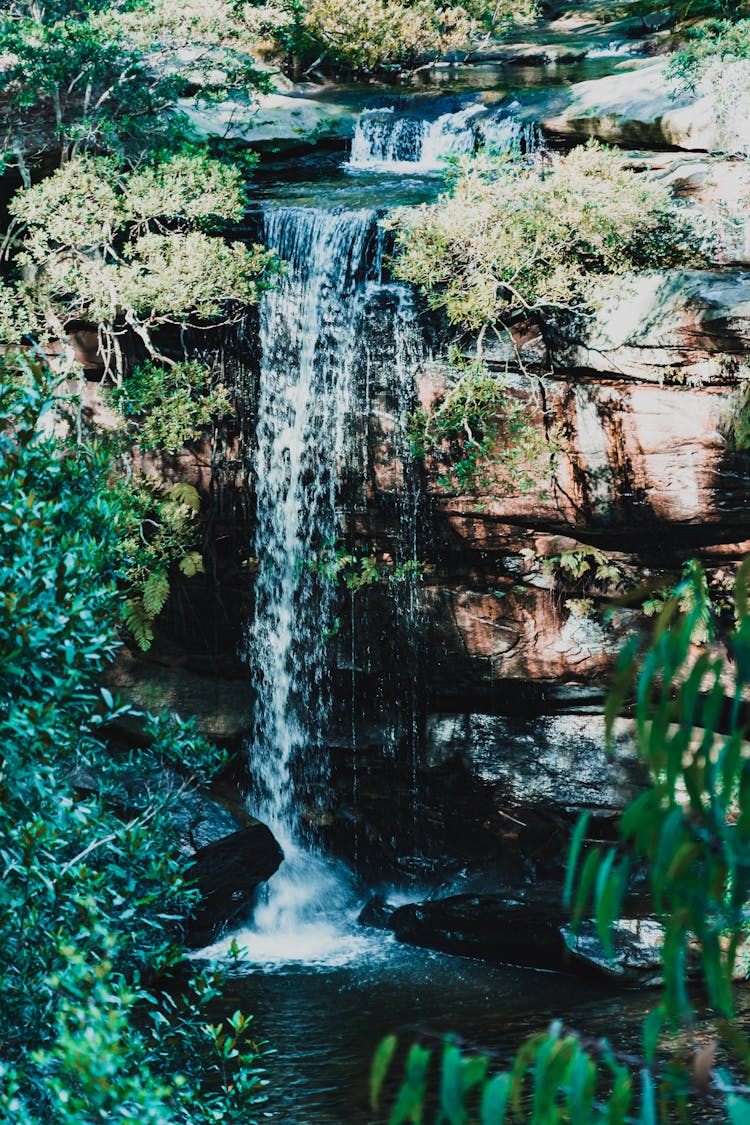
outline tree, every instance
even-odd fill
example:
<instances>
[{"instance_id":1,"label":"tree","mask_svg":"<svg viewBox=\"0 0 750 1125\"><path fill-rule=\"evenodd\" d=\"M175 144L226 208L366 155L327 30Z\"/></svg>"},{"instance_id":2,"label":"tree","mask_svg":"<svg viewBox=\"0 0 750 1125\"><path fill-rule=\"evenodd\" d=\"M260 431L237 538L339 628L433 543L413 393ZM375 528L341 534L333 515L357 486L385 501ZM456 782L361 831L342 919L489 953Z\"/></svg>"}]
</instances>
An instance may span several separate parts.
<instances>
[{"instance_id":1,"label":"tree","mask_svg":"<svg viewBox=\"0 0 750 1125\"><path fill-rule=\"evenodd\" d=\"M734 1018L734 980L750 917L750 765L747 739L747 702L750 685L750 559L739 569L735 589L736 626L727 640L728 658L694 644L711 614L704 573L696 563L663 609L645 651L634 637L621 652L606 712L609 734L628 700L633 698L635 739L651 783L620 817L620 849L584 848L586 820L578 824L571 850L568 877L574 928L591 908L605 950L612 950L610 929L619 912L633 862L646 865L655 911L664 924L662 1000L644 1021L641 1073L621 1061L609 1042L589 1043L557 1024L524 1043L509 1070L488 1079L489 1059L464 1057L452 1041L445 1043L439 1068L440 1121L500 1125L509 1120L541 1125L588 1125L637 1119L640 1123L688 1119L691 1100L700 1120L702 1106L724 1109L731 1125L742 1125L750 1116L746 1082L750 1071L750 1040ZM713 1046L688 1064L657 1050L662 1029L691 1027L694 1016L688 985L688 967L697 967L716 1019ZM417 1043L407 1056L404 1081L392 1103L390 1125L419 1121L430 1081L430 1051ZM392 1036L381 1043L373 1068L373 1098L376 1103L398 1045ZM720 1043L730 1060L726 1068L715 1068L714 1057Z\"/></svg>"},{"instance_id":2,"label":"tree","mask_svg":"<svg viewBox=\"0 0 750 1125\"><path fill-rule=\"evenodd\" d=\"M134 164L146 153L184 141L187 123L174 104L189 82L208 96L224 96L231 88L249 95L268 86L268 78L254 66L242 24L233 20L229 4L177 3L173 0L30 0L10 0L0 18L0 122L6 159L18 166L27 186L31 184L31 166L49 161L50 152L57 152L62 163L82 153L106 151ZM189 68L181 65L182 56L189 58Z\"/></svg>"},{"instance_id":3,"label":"tree","mask_svg":"<svg viewBox=\"0 0 750 1125\"><path fill-rule=\"evenodd\" d=\"M369 0L353 5L343 0L282 0L273 4L245 4L245 20L257 35L266 38L286 56L287 67L298 79L305 68L321 67L336 72L370 74L385 70L410 69L452 53L469 52L480 43L501 35L512 23L528 22L537 12L533 0L522 0L518 3L471 0L442 4L434 0L417 0L411 4L403 0Z\"/></svg>"},{"instance_id":4,"label":"tree","mask_svg":"<svg viewBox=\"0 0 750 1125\"><path fill-rule=\"evenodd\" d=\"M182 153L132 172L122 170L112 158L83 156L70 161L40 184L16 193L9 206L12 223L7 239L15 250L14 264L26 274L17 287L23 306L34 311L37 328L47 339L64 340L70 323L95 325L99 335L100 351L106 370L122 383L127 363L126 351L137 344L146 356L158 356L153 333L168 326L185 329L191 324L213 326L255 302L276 259L273 254L216 236L219 225L241 218L244 200L241 172L201 153Z\"/></svg>"}]
</instances>

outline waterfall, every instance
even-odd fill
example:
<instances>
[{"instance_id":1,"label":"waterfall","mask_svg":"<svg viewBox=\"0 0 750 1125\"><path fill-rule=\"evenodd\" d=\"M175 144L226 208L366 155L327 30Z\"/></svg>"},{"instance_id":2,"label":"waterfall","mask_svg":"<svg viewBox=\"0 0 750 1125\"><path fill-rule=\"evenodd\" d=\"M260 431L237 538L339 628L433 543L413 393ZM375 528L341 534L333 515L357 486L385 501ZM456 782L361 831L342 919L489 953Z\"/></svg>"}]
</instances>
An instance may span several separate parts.
<instances>
[{"instance_id":1,"label":"waterfall","mask_svg":"<svg viewBox=\"0 0 750 1125\"><path fill-rule=\"evenodd\" d=\"M255 466L256 522L254 553L257 559L254 615L246 630L246 652L256 696L252 735L248 750L253 785L252 810L275 832L286 858L256 906L252 927L239 938L254 959L270 962L325 959L342 955L366 938L350 928L342 947L342 927L357 907L352 878L344 866L321 854L303 820L314 823L321 814L314 801L325 799L327 770L326 738L332 703L330 668L339 597L336 584L321 574L317 561L339 541L346 525L346 498L360 503L367 471L367 441L361 437L370 409L370 361L365 323L374 306L385 319L386 355L377 359L393 379L394 448L403 464L408 461L404 437L418 357L416 315L408 288L383 279L384 233L373 210L341 211L289 207L265 211L263 241L287 263L278 287L262 295L259 312L260 373L257 406ZM406 560L413 558L416 495L401 481L404 510L398 532Z\"/></svg>"},{"instance_id":2,"label":"waterfall","mask_svg":"<svg viewBox=\"0 0 750 1125\"><path fill-rule=\"evenodd\" d=\"M483 147L495 152L503 152L516 148L526 152L534 146L535 128L520 121L505 109L498 113L490 113L482 103L473 103L457 111L445 113L432 121L409 114L399 114L394 107L364 109L358 118L347 168L353 171L425 172L440 171L446 157L474 152Z\"/></svg>"},{"instance_id":3,"label":"waterfall","mask_svg":"<svg viewBox=\"0 0 750 1125\"><path fill-rule=\"evenodd\" d=\"M381 276L383 237L372 211L333 212L299 207L266 211L263 239L288 264L279 286L263 296L260 309L260 375L257 412L255 613L246 640L256 699L250 758L257 813L271 828L285 851L285 861L255 912L253 947L277 956L285 941L317 947L332 938L321 919L348 893L338 870L315 851L300 824L298 799L319 786L325 773L324 739L330 703L326 640L332 626L336 587L315 573L313 564L321 549L335 542L340 531L339 482L351 437L357 335L368 279Z\"/></svg>"}]
</instances>

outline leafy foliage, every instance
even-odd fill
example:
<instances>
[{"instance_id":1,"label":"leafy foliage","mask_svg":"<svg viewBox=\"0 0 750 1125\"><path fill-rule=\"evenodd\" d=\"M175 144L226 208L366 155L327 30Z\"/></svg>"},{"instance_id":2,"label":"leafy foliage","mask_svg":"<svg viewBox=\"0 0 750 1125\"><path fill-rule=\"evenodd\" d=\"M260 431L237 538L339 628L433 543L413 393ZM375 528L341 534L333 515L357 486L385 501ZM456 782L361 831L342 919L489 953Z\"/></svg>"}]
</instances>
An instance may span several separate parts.
<instances>
[{"instance_id":1,"label":"leafy foliage","mask_svg":"<svg viewBox=\"0 0 750 1125\"><path fill-rule=\"evenodd\" d=\"M189 360L168 366L148 361L131 371L121 385L113 388L107 397L128 421L133 420L132 438L142 450L159 448L174 453L199 436L200 432L215 417L232 415L232 405L226 388L213 380L211 371L197 360Z\"/></svg>"},{"instance_id":2,"label":"leafy foliage","mask_svg":"<svg viewBox=\"0 0 750 1125\"><path fill-rule=\"evenodd\" d=\"M483 363L477 362L463 371L441 399L427 410L420 408L411 415L409 437L415 456L431 456L449 463L449 469L439 482L454 493L486 491L499 495L536 488L551 476L551 463L556 447L553 435L545 436L529 411L528 402L514 395L506 379L491 373Z\"/></svg>"},{"instance_id":3,"label":"leafy foliage","mask_svg":"<svg viewBox=\"0 0 750 1125\"><path fill-rule=\"evenodd\" d=\"M395 219L397 250L393 266L397 276L420 287L432 307L445 310L452 324L474 330L498 324L506 328L517 321L536 321L584 310L593 300L595 279L635 270L685 262L691 237L685 224L674 212L666 189L626 168L621 157L595 143L577 148L554 163L549 173L516 161L485 157L461 158L452 191L437 202L402 212Z\"/></svg>"},{"instance_id":4,"label":"leafy foliage","mask_svg":"<svg viewBox=\"0 0 750 1125\"><path fill-rule=\"evenodd\" d=\"M252 64L251 47L241 21L234 20L231 4L165 0L8 0L0 17L0 89L6 158L15 161L30 184L29 163L53 148L59 148L62 163L84 152L107 151L135 163L147 152L179 144L186 137L186 122L176 110L175 99L185 89L186 79L176 61L184 51L190 54L189 76L194 86L216 96L238 89L249 92L268 88L268 78Z\"/></svg>"},{"instance_id":5,"label":"leafy foliage","mask_svg":"<svg viewBox=\"0 0 750 1125\"><path fill-rule=\"evenodd\" d=\"M9 209L15 223L16 263L31 279L18 284L21 297L36 310L37 322L58 338L64 337L66 325L79 321L97 325L103 352L121 382L125 368L124 343L136 339L149 354L155 354L151 333L164 325L211 321L229 313L230 305L254 303L276 261L274 254L210 235L209 230L220 222L232 222L241 216L244 200L241 173L202 154L180 154L136 172L122 172L111 159L84 157L71 161L46 180L13 196Z\"/></svg>"},{"instance_id":6,"label":"leafy foliage","mask_svg":"<svg viewBox=\"0 0 750 1125\"><path fill-rule=\"evenodd\" d=\"M298 75L307 65L324 66L335 71L369 74L388 69L413 67L451 52L467 51L484 39L501 34L511 22L526 22L536 13L533 0L493 3L486 0L462 0L458 3L442 4L435 0L418 0L409 4L403 0L366 0L354 5L341 0L284 0L280 3L262 5L247 4L244 10L247 23L286 55L289 68Z\"/></svg>"},{"instance_id":7,"label":"leafy foliage","mask_svg":"<svg viewBox=\"0 0 750 1125\"><path fill-rule=\"evenodd\" d=\"M417 559L394 565L389 559L379 561L375 552L363 553L352 553L343 545L333 542L324 544L306 563L311 572L319 576L326 582L334 584L340 583L353 594L373 584L396 583L407 581L421 573L422 566Z\"/></svg>"},{"instance_id":8,"label":"leafy foliage","mask_svg":"<svg viewBox=\"0 0 750 1125\"><path fill-rule=\"evenodd\" d=\"M684 45L671 56L667 73L679 87L695 92L699 79L707 69L717 63L724 64L738 60L750 60L750 19L741 19L737 21L716 19L706 21L688 30Z\"/></svg>"},{"instance_id":9,"label":"leafy foliage","mask_svg":"<svg viewBox=\"0 0 750 1125\"><path fill-rule=\"evenodd\" d=\"M4 1002L0 1037L0 1120L17 1125L91 1125L92 1121L139 1120L157 1125L207 1125L218 1121L248 1125L262 1092L257 1050L242 1012L217 1027L206 1022L204 1004L216 996L222 981L211 969L177 975L167 991L165 976L180 960L179 932L196 894L185 882L184 861L176 852L170 807L181 790L150 789L134 794L125 781L135 773L147 776L168 767L185 777L186 788L222 764L222 758L186 724L151 720L148 745L117 756L101 742L104 724L125 712L97 682L115 650L119 603L117 583L124 519L117 492L107 486L108 461L95 446L68 446L51 425L61 405L50 391L47 369L27 355L3 358L0 404L0 801L0 984Z\"/></svg>"},{"instance_id":10,"label":"leafy foliage","mask_svg":"<svg viewBox=\"0 0 750 1125\"><path fill-rule=\"evenodd\" d=\"M439 1059L433 1062L432 1051L416 1043L406 1055L403 1078L388 1118L389 1125L424 1122L425 1096L429 1088L436 1088L440 1105L437 1121L460 1125L503 1125L507 1121L526 1121L534 1125L624 1125L640 1101L641 1122L649 1121L648 1112L656 1107L655 1093L646 1070L639 1098L631 1075L615 1056L605 1041L600 1042L596 1055L586 1048L578 1036L553 1023L547 1031L531 1036L519 1050L510 1069L489 1076L490 1060L484 1056L465 1056L449 1036L443 1044ZM382 1042L373 1065L371 1088L373 1109L378 1109L381 1093L398 1045L393 1035Z\"/></svg>"},{"instance_id":11,"label":"leafy foliage","mask_svg":"<svg viewBox=\"0 0 750 1125\"><path fill-rule=\"evenodd\" d=\"M188 578L204 571L203 555L195 546L196 518L200 508L200 497L195 488L182 482L166 488L147 476L140 474L131 478L117 477L109 483L117 497L123 533L119 546L121 559L121 584L125 588L124 621L141 649L149 649L154 637L154 623L167 602L171 590L170 574L175 566Z\"/></svg>"},{"instance_id":12,"label":"leafy foliage","mask_svg":"<svg viewBox=\"0 0 750 1125\"><path fill-rule=\"evenodd\" d=\"M664 1024L689 1025L694 1016L688 990L688 972L699 968L710 1006L718 1013L716 1028L731 1062L733 1071L708 1069L701 1086L724 1104L730 1122L747 1121L750 1110L739 1076L750 1072L750 1042L734 1018L734 983L740 952L747 935L750 892L750 765L746 737L748 688L750 684L750 561L738 571L735 589L735 629L729 640L730 661L694 645L711 614L706 578L697 562L687 565L683 582L663 607L646 650L635 637L622 650L605 714L610 735L628 700L633 699L636 744L650 783L622 814L619 827L625 851L586 846L587 817L581 820L573 836L565 893L572 907L573 931L592 908L600 938L612 955L610 929L619 914L633 860L646 866L656 911L663 924L663 1000L643 1022L643 1061L637 1076L605 1041L587 1042L556 1024L524 1043L509 1069L488 1080L488 1059L464 1059L450 1040L444 1046L439 1078L428 1070L429 1053L418 1044L407 1057L403 1081L390 1102L389 1125L423 1121L428 1093L437 1089L440 1121L501 1125L506 1119L544 1125L637 1121L689 1120L689 1096L697 1093L685 1063L658 1057L657 1048ZM393 1037L381 1044L373 1066L372 1092L375 1105L397 1051Z\"/></svg>"}]
</instances>

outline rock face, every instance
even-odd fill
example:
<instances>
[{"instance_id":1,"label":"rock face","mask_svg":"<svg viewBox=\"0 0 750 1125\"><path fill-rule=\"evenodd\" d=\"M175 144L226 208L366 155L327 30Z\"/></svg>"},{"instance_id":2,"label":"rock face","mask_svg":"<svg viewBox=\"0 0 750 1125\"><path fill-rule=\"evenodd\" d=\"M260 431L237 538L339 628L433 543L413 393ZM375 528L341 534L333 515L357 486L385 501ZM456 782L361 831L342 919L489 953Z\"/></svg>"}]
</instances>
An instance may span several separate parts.
<instances>
[{"instance_id":1,"label":"rock face","mask_svg":"<svg viewBox=\"0 0 750 1125\"><path fill-rule=\"evenodd\" d=\"M727 114L715 91L710 89L698 96L679 92L666 73L667 64L661 59L640 65L625 62L623 72L575 84L570 89L566 105L543 117L544 128L551 133L582 141L593 136L605 142L630 147L674 147L694 151L721 152L745 152L750 141L750 126L743 114Z\"/></svg>"},{"instance_id":2,"label":"rock face","mask_svg":"<svg viewBox=\"0 0 750 1125\"><path fill-rule=\"evenodd\" d=\"M202 138L215 136L243 141L264 153L286 153L330 142L341 143L353 133L356 110L323 98L313 90L301 88L293 93L275 93L260 95L257 104L229 99L212 105L197 107L192 99L180 99L180 107L187 117L196 135Z\"/></svg>"},{"instance_id":3,"label":"rock face","mask_svg":"<svg viewBox=\"0 0 750 1125\"><path fill-rule=\"evenodd\" d=\"M534 719L472 713L461 715L432 713L427 720L426 741L426 763L428 768L441 769L458 758L475 781L488 788L497 807L511 810L519 817L540 808L565 812L595 811L599 816L615 815L638 793L643 779L628 731L624 724L612 752L605 752L604 720L598 715L546 715Z\"/></svg>"}]
</instances>

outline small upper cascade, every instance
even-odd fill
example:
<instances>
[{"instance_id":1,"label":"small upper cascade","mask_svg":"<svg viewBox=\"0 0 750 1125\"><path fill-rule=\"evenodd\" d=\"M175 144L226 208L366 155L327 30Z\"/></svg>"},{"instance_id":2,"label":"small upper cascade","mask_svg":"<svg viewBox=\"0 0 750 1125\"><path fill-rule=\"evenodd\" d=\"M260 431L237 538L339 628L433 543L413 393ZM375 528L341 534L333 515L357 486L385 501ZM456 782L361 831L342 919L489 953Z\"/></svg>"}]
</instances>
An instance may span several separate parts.
<instances>
[{"instance_id":1,"label":"small upper cascade","mask_svg":"<svg viewBox=\"0 0 750 1125\"><path fill-rule=\"evenodd\" d=\"M358 118L347 168L353 171L387 171L399 173L433 172L442 170L446 158L474 152L481 148L502 153L516 148L527 151L535 146L535 128L519 120L505 109L498 113L491 113L483 103L473 103L457 111L445 113L432 120L409 113L400 113L393 107L364 109Z\"/></svg>"}]
</instances>

